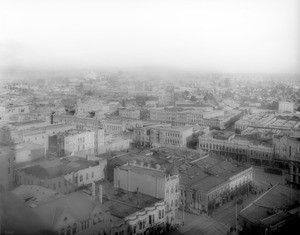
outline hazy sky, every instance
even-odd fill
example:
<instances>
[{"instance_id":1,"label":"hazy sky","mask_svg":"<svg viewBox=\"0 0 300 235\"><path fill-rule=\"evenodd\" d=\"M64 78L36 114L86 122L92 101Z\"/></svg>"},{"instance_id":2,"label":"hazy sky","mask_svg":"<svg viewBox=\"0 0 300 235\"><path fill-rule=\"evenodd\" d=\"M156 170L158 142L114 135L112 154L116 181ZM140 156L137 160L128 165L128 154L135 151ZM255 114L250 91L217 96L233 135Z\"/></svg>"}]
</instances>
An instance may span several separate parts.
<instances>
[{"instance_id":1,"label":"hazy sky","mask_svg":"<svg viewBox=\"0 0 300 235\"><path fill-rule=\"evenodd\" d=\"M0 0L0 69L15 65L35 68L46 67L50 68L102 66L164 66L233 72L295 72L300 66L300 50L299 46L300 38L300 0L187 0L183 1L151 0L109 0L105 1L97 0L83 0L79 1L53 0Z\"/></svg>"}]
</instances>

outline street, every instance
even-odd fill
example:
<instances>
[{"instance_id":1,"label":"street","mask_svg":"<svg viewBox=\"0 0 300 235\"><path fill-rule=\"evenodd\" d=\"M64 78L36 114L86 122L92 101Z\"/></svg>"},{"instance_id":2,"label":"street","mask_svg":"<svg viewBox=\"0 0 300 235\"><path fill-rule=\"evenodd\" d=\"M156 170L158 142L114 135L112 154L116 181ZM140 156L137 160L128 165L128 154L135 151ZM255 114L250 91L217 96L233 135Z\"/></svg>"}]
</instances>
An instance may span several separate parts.
<instances>
[{"instance_id":1,"label":"street","mask_svg":"<svg viewBox=\"0 0 300 235\"><path fill-rule=\"evenodd\" d=\"M235 227L236 223L236 210L237 214L244 208L251 203L263 193L271 187L270 183L273 185L284 182L283 176L271 174L264 172L263 168L254 167L254 183L257 187L257 191L261 193L253 194L249 194L249 197L244 196L242 204L237 204L237 208L235 202L236 201L231 201L214 211L211 217L204 214L198 215L187 213L184 214L185 220L185 226L180 226L179 230L170 231L168 234L176 235L177 234L195 235L202 234L226 234L230 229L230 227ZM179 211L179 221L182 221L182 211Z\"/></svg>"}]
</instances>

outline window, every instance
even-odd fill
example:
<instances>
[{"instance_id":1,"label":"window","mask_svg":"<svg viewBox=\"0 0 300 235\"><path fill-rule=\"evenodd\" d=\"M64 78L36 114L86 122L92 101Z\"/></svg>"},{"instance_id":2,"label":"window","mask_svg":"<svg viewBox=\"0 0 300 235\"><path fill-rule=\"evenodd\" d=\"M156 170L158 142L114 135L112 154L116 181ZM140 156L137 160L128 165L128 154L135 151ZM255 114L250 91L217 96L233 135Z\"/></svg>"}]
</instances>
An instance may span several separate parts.
<instances>
[{"instance_id":1,"label":"window","mask_svg":"<svg viewBox=\"0 0 300 235\"><path fill-rule=\"evenodd\" d=\"M56 183L53 183L53 188L55 191L56 187Z\"/></svg>"},{"instance_id":2,"label":"window","mask_svg":"<svg viewBox=\"0 0 300 235\"><path fill-rule=\"evenodd\" d=\"M159 219L161 219L162 215L161 217L162 212L163 211L159 210Z\"/></svg>"},{"instance_id":3,"label":"window","mask_svg":"<svg viewBox=\"0 0 300 235\"><path fill-rule=\"evenodd\" d=\"M162 211L162 218L164 218L164 208Z\"/></svg>"},{"instance_id":4,"label":"window","mask_svg":"<svg viewBox=\"0 0 300 235\"><path fill-rule=\"evenodd\" d=\"M83 180L83 176L81 174L80 178L80 182L84 181Z\"/></svg>"},{"instance_id":5,"label":"window","mask_svg":"<svg viewBox=\"0 0 300 235\"><path fill-rule=\"evenodd\" d=\"M90 179L89 178L89 174L87 172L86 176L86 180Z\"/></svg>"}]
</instances>

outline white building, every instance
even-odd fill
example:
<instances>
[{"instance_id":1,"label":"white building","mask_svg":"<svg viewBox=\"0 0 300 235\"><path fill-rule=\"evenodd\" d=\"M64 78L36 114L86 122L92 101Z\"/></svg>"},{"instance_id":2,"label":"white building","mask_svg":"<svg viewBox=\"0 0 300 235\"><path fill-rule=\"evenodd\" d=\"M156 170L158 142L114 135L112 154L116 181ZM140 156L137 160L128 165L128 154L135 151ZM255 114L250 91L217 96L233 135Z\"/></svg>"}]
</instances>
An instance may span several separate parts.
<instances>
[{"instance_id":1,"label":"white building","mask_svg":"<svg viewBox=\"0 0 300 235\"><path fill-rule=\"evenodd\" d=\"M179 206L179 198L180 194L179 185L179 173L176 167L171 168L169 172L166 172L165 169L161 169L159 165L153 166L141 162L133 161L131 162L119 167L114 169L114 186L132 192L140 192L150 196L164 200L166 204L166 212L168 216L171 223L174 223L177 210Z\"/></svg>"}]
</instances>

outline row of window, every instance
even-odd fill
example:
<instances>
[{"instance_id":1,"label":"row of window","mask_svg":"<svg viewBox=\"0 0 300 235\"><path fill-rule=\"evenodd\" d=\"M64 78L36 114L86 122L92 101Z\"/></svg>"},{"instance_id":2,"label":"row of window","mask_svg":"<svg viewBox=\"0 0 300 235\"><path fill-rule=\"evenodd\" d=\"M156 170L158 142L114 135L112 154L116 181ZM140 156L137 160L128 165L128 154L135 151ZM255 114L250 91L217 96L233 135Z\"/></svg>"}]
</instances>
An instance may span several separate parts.
<instances>
[{"instance_id":1,"label":"row of window","mask_svg":"<svg viewBox=\"0 0 300 235\"><path fill-rule=\"evenodd\" d=\"M200 148L207 148L215 150L221 150L225 151L238 153L247 154L247 149L238 148L230 147L225 147L224 145L210 144L206 143L201 143L199 144ZM271 155L270 153L266 153L252 150L250 150L250 154L251 156L255 155L261 157L259 156L266 157L271 157Z\"/></svg>"},{"instance_id":2,"label":"row of window","mask_svg":"<svg viewBox=\"0 0 300 235\"><path fill-rule=\"evenodd\" d=\"M90 174L88 173L86 173L86 178L85 176L86 180L87 182L89 180L89 176ZM80 175L80 182L84 181L83 180L83 175ZM94 172L91 172L91 177L92 178L94 178Z\"/></svg>"},{"instance_id":3,"label":"row of window","mask_svg":"<svg viewBox=\"0 0 300 235\"><path fill-rule=\"evenodd\" d=\"M180 134L178 133L168 133L167 131L166 136L171 137L175 137L179 138L180 136Z\"/></svg>"},{"instance_id":4,"label":"row of window","mask_svg":"<svg viewBox=\"0 0 300 235\"><path fill-rule=\"evenodd\" d=\"M165 139L166 144L167 143L176 144L180 144L180 141L179 140L169 139Z\"/></svg>"},{"instance_id":5,"label":"row of window","mask_svg":"<svg viewBox=\"0 0 300 235\"><path fill-rule=\"evenodd\" d=\"M169 191L171 194L171 196L174 192L174 190L176 194L177 193L179 189L179 187L177 183L176 186L173 186L169 188L170 187L166 187L166 195L169 196Z\"/></svg>"}]
</instances>

